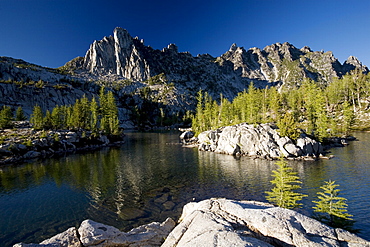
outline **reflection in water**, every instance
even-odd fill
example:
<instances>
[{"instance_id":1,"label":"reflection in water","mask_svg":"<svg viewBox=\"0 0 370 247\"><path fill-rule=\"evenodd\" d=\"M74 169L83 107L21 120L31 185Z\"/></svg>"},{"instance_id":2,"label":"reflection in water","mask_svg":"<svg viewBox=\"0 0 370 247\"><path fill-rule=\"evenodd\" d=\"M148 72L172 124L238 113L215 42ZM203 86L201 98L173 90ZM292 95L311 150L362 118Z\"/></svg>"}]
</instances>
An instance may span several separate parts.
<instances>
[{"instance_id":1,"label":"reflection in water","mask_svg":"<svg viewBox=\"0 0 370 247\"><path fill-rule=\"evenodd\" d=\"M178 144L178 133L128 133L125 144L121 147L108 149L85 154L79 154L26 164L20 166L1 168L0 173L0 246L6 246L20 241L36 242L56 234L88 218L126 230L153 221L162 221L169 217L176 219L181 213L183 205L193 200L197 201L212 197L222 197L241 200L264 200L265 191L270 189L271 171L277 167L272 161L237 157L206 152L199 152L195 149L183 148ZM357 221L356 226L363 229L362 238L370 235L370 221L366 218L370 207L370 172L368 168L370 156L365 143L370 143L370 135L366 133L356 133L361 142L354 142L346 148L333 149L334 159L315 162L290 162L303 181L302 192L309 195L304 201L303 213L311 214L312 200L324 180L334 179L340 186L342 196L348 199L350 213L354 215Z\"/></svg>"}]
</instances>

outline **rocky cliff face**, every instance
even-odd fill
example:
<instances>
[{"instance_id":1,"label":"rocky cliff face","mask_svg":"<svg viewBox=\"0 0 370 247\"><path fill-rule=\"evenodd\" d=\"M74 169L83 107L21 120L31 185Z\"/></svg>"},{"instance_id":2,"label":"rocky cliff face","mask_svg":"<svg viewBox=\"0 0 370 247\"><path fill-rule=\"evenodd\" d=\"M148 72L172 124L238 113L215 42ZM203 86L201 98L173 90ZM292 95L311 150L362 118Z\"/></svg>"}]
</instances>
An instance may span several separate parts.
<instances>
[{"instance_id":1,"label":"rocky cliff face","mask_svg":"<svg viewBox=\"0 0 370 247\"><path fill-rule=\"evenodd\" d=\"M143 52L145 52L141 43L138 39L133 39L127 31L121 28L116 28L114 31L114 36L105 37L100 41L95 41L90 47L85 56L83 68L94 74L100 75L109 74L116 74L128 79L132 79L138 81L140 81L148 79L151 73Z\"/></svg>"}]
</instances>

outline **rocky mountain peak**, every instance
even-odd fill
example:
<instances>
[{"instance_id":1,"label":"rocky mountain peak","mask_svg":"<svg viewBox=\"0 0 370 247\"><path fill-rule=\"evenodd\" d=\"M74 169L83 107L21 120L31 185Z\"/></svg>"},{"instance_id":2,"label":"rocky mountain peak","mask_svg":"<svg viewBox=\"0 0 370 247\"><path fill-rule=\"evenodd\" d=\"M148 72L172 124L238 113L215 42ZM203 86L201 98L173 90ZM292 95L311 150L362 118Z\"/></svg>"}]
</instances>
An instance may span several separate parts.
<instances>
[{"instance_id":1,"label":"rocky mountain peak","mask_svg":"<svg viewBox=\"0 0 370 247\"><path fill-rule=\"evenodd\" d=\"M133 44L133 39L130 35L127 30L119 27L116 27L114 30L114 37L115 43L118 47L116 48L125 49L130 49Z\"/></svg>"},{"instance_id":2,"label":"rocky mountain peak","mask_svg":"<svg viewBox=\"0 0 370 247\"><path fill-rule=\"evenodd\" d=\"M360 62L357 57L353 56L349 56L349 58L344 62L343 67L347 69L345 70L351 70L358 69L363 72L366 73L370 72L369 71L369 69Z\"/></svg>"},{"instance_id":3,"label":"rocky mountain peak","mask_svg":"<svg viewBox=\"0 0 370 247\"><path fill-rule=\"evenodd\" d=\"M170 44L166 47L168 48L163 48L162 51L163 52L178 53L178 47L174 44Z\"/></svg>"},{"instance_id":4,"label":"rocky mountain peak","mask_svg":"<svg viewBox=\"0 0 370 247\"><path fill-rule=\"evenodd\" d=\"M307 53L312 52L311 48L307 46L305 46L301 48L300 51L304 53Z\"/></svg>"},{"instance_id":5,"label":"rocky mountain peak","mask_svg":"<svg viewBox=\"0 0 370 247\"><path fill-rule=\"evenodd\" d=\"M291 44L287 42L282 43L284 44L278 43L276 43L269 46L266 46L263 50L268 53L269 53L272 58L275 59L279 60L286 59L290 61L298 59L302 54L302 52Z\"/></svg>"},{"instance_id":6,"label":"rocky mountain peak","mask_svg":"<svg viewBox=\"0 0 370 247\"><path fill-rule=\"evenodd\" d=\"M91 45L84 58L83 68L93 74L100 75L112 74L135 80L144 80L148 78L150 74L150 71L146 63L146 61L141 58L140 49L139 47L144 47L143 42L133 39L126 29L118 27L113 30L113 36L105 37L101 41L96 41Z\"/></svg>"},{"instance_id":7,"label":"rocky mountain peak","mask_svg":"<svg viewBox=\"0 0 370 247\"><path fill-rule=\"evenodd\" d=\"M238 47L236 44L237 43L233 43L230 48L229 51L230 52L235 52Z\"/></svg>"}]
</instances>

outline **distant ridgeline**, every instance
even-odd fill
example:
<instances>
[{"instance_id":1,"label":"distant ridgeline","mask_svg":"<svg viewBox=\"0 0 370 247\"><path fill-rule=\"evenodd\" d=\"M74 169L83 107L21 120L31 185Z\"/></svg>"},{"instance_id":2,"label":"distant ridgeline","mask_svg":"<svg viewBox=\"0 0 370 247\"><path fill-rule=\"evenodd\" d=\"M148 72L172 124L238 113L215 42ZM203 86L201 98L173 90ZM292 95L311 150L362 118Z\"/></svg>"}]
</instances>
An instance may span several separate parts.
<instances>
[{"instance_id":1,"label":"distant ridgeline","mask_svg":"<svg viewBox=\"0 0 370 247\"><path fill-rule=\"evenodd\" d=\"M244 49L233 44L227 52L218 57L205 54L194 57L189 52L178 52L177 45L171 44L160 50L144 45L144 41L138 38L132 38L125 29L116 28L111 36L93 42L84 57L78 57L55 69L39 66L17 59L6 57L0 57L0 104L9 106L14 110L21 106L29 117L34 106L39 105L44 112L50 111L58 105L68 105L73 103L84 95L89 99L97 96L102 86L113 93L118 104L121 127L138 127L169 126L182 123L190 123L192 117L197 131L218 126L222 124L229 125L240 121L255 122L273 121L277 123L287 121L296 122L300 128L316 133L318 138L324 138L328 129L333 133L346 132L349 126L356 122L359 128L368 120L367 112L369 104L369 69L356 58L351 56L342 65L331 52L313 51L307 47L299 49L288 43L277 43L266 47L262 50L258 48ZM230 116L225 117L221 110L208 116L212 118L212 124L207 127L206 119L201 120L198 102L197 117L193 117L197 103L197 93L201 90L208 93L198 97L203 107L207 108L204 101L213 101L206 98L211 96L223 110L230 104ZM257 113L249 107L260 109ZM322 125L322 121L327 121L329 125ZM315 98L319 103L311 102ZM252 106L244 101L252 102Z\"/></svg>"}]
</instances>

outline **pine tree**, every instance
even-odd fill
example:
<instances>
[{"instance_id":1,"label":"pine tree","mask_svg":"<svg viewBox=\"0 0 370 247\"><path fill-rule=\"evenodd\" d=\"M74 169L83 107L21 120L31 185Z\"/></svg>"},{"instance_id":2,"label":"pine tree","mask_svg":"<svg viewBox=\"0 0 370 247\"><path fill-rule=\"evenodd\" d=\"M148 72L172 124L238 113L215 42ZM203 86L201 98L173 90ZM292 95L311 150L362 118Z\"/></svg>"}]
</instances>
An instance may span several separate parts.
<instances>
[{"instance_id":1,"label":"pine tree","mask_svg":"<svg viewBox=\"0 0 370 247\"><path fill-rule=\"evenodd\" d=\"M270 111L270 117L272 121L277 122L281 117L281 96L279 92L277 91L276 87L271 87L268 92L269 98L268 102Z\"/></svg>"},{"instance_id":2,"label":"pine tree","mask_svg":"<svg viewBox=\"0 0 370 247\"><path fill-rule=\"evenodd\" d=\"M120 133L119 128L118 107L117 107L113 93L110 91L107 93L105 93L105 89L103 86L100 90L99 96L100 108L101 117L100 122L100 129L109 135L120 135L118 134Z\"/></svg>"},{"instance_id":3,"label":"pine tree","mask_svg":"<svg viewBox=\"0 0 370 247\"><path fill-rule=\"evenodd\" d=\"M278 169L273 171L273 175L274 179L270 182L276 186L270 191L266 191L267 194L266 199L270 202L280 207L290 209L299 207L301 204L297 202L303 199L303 197L308 196L294 191L301 188L299 178L296 174L298 173L292 171L292 168L288 166L286 160L285 162L282 157L280 160L275 163L280 167Z\"/></svg>"},{"instance_id":4,"label":"pine tree","mask_svg":"<svg viewBox=\"0 0 370 247\"><path fill-rule=\"evenodd\" d=\"M101 87L100 90L99 94L100 110L101 117L100 122L100 129L108 134L109 134L109 120L108 113L109 109L107 101L107 97L105 93L105 87Z\"/></svg>"},{"instance_id":5,"label":"pine tree","mask_svg":"<svg viewBox=\"0 0 370 247\"><path fill-rule=\"evenodd\" d=\"M109 125L108 123L109 128L107 132L110 134L115 135L119 135L119 125L118 110L113 93L110 90L107 94L107 98L108 112L107 110L108 119Z\"/></svg>"},{"instance_id":6,"label":"pine tree","mask_svg":"<svg viewBox=\"0 0 370 247\"><path fill-rule=\"evenodd\" d=\"M72 116L71 114L72 120L71 118L72 129L78 129L82 128L84 123L83 122L83 108L80 100L78 99L76 99L76 101L74 105L72 107Z\"/></svg>"},{"instance_id":7,"label":"pine tree","mask_svg":"<svg viewBox=\"0 0 370 247\"><path fill-rule=\"evenodd\" d=\"M27 119L27 118L24 113L23 108L19 106L16 111L15 121L23 121Z\"/></svg>"},{"instance_id":8,"label":"pine tree","mask_svg":"<svg viewBox=\"0 0 370 247\"><path fill-rule=\"evenodd\" d=\"M80 100L81 113L80 120L81 121L80 126L83 129L88 129L90 124L90 103L88 99L85 94L84 94L82 98Z\"/></svg>"},{"instance_id":9,"label":"pine tree","mask_svg":"<svg viewBox=\"0 0 370 247\"><path fill-rule=\"evenodd\" d=\"M341 125L342 133L348 135L350 128L353 123L355 117L352 109L348 101L345 101L342 105L343 111L342 109L343 115L342 123Z\"/></svg>"},{"instance_id":10,"label":"pine tree","mask_svg":"<svg viewBox=\"0 0 370 247\"><path fill-rule=\"evenodd\" d=\"M52 128L56 130L57 129L61 129L63 124L62 116L63 116L61 108L57 104L57 106L53 108L51 115L51 118Z\"/></svg>"},{"instance_id":11,"label":"pine tree","mask_svg":"<svg viewBox=\"0 0 370 247\"><path fill-rule=\"evenodd\" d=\"M297 125L298 121L294 118L294 115L290 112L286 112L282 118L278 120L277 125L279 129L279 132L281 136L286 136L292 139L293 140L297 140L300 134L300 132Z\"/></svg>"},{"instance_id":12,"label":"pine tree","mask_svg":"<svg viewBox=\"0 0 370 247\"><path fill-rule=\"evenodd\" d=\"M43 128L46 129L51 129L53 128L52 117L52 116L49 110L47 110L44 118L43 119Z\"/></svg>"},{"instance_id":13,"label":"pine tree","mask_svg":"<svg viewBox=\"0 0 370 247\"><path fill-rule=\"evenodd\" d=\"M257 123L261 121L261 115L260 113L261 107L260 103L262 96L261 92L259 90L255 88L253 82L248 86L248 91L245 103L246 109L246 122L251 123L249 124Z\"/></svg>"},{"instance_id":14,"label":"pine tree","mask_svg":"<svg viewBox=\"0 0 370 247\"><path fill-rule=\"evenodd\" d=\"M69 106L65 106L64 110L65 114L65 119L66 127L69 129L73 129L74 127L73 110L73 106L71 105L67 105Z\"/></svg>"},{"instance_id":15,"label":"pine tree","mask_svg":"<svg viewBox=\"0 0 370 247\"><path fill-rule=\"evenodd\" d=\"M13 121L13 114L10 106L6 106L4 105L1 110L0 113L0 128L4 129L5 128L12 128L13 126L12 119Z\"/></svg>"},{"instance_id":16,"label":"pine tree","mask_svg":"<svg viewBox=\"0 0 370 247\"><path fill-rule=\"evenodd\" d=\"M192 128L195 133L198 134L205 130L204 126L205 118L204 120L204 115L203 94L201 89L198 93L197 98L196 114L195 115L192 119Z\"/></svg>"},{"instance_id":17,"label":"pine tree","mask_svg":"<svg viewBox=\"0 0 370 247\"><path fill-rule=\"evenodd\" d=\"M92 132L93 135L96 136L97 136L98 132L98 118L99 116L98 111L99 107L97 102L95 99L95 97L93 97L91 101L90 108L90 125L89 127Z\"/></svg>"},{"instance_id":18,"label":"pine tree","mask_svg":"<svg viewBox=\"0 0 370 247\"><path fill-rule=\"evenodd\" d=\"M334 227L338 227L349 230L353 231L352 225L353 227L352 215L347 213L347 208L346 199L339 196L340 190L336 188L340 186L333 181L329 180L330 181L325 181L324 185L320 187L323 191L317 193L319 201L312 201L316 204L313 208L316 213L322 213L315 217L325 223L329 225Z\"/></svg>"},{"instance_id":19,"label":"pine tree","mask_svg":"<svg viewBox=\"0 0 370 247\"><path fill-rule=\"evenodd\" d=\"M34 106L33 112L30 119L30 123L32 124L34 129L39 130L43 128L43 115L42 110L40 106L36 105L37 106Z\"/></svg>"}]
</instances>

